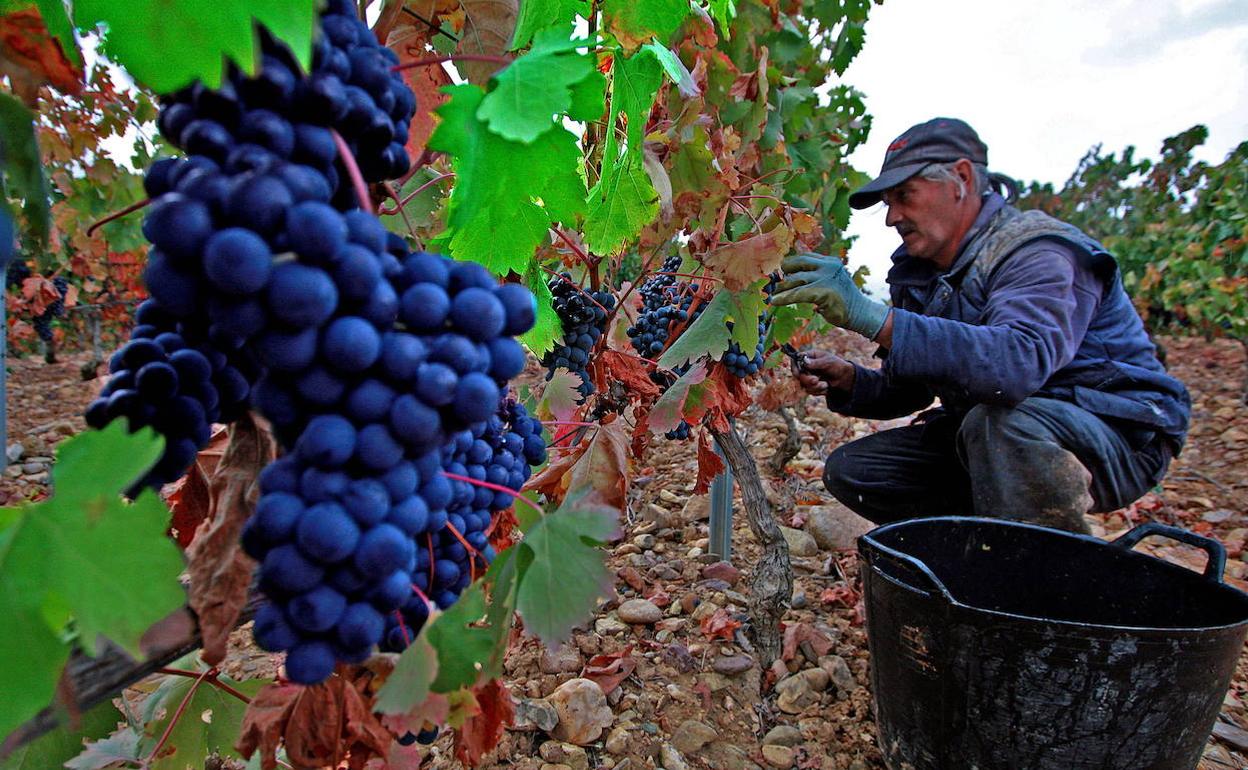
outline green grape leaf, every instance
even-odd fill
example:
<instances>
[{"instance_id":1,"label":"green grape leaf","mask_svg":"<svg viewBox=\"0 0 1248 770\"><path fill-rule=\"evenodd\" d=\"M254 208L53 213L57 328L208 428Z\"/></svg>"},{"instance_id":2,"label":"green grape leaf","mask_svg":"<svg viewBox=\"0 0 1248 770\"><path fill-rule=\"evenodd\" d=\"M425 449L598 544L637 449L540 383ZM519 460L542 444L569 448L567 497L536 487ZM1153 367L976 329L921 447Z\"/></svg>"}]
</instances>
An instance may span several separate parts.
<instances>
[{"instance_id":1,"label":"green grape leaf","mask_svg":"<svg viewBox=\"0 0 1248 770\"><path fill-rule=\"evenodd\" d=\"M516 594L516 607L524 621L525 627L547 644L560 643L566 640L572 629L591 615L599 598L609 596L611 589L611 573L607 570L601 545L618 529L618 510L600 502L593 492L579 495L570 494L556 511L545 516L526 532L523 540L513 548L519 550L522 570Z\"/></svg>"},{"instance_id":2,"label":"green grape leaf","mask_svg":"<svg viewBox=\"0 0 1248 770\"><path fill-rule=\"evenodd\" d=\"M586 0L520 0L519 16L509 50L518 50L528 44L540 30L553 27L565 30L577 16L588 18L590 11L590 3Z\"/></svg>"},{"instance_id":3,"label":"green grape leaf","mask_svg":"<svg viewBox=\"0 0 1248 770\"><path fill-rule=\"evenodd\" d=\"M36 0L36 4L49 34L56 38L60 44L61 48L69 62L75 66L81 66L82 58L78 43L74 35L73 26L66 11L65 5L59 0Z\"/></svg>"},{"instance_id":4,"label":"green grape leaf","mask_svg":"<svg viewBox=\"0 0 1248 770\"><path fill-rule=\"evenodd\" d=\"M627 48L631 50L653 38L665 45L691 12L689 0L603 0L602 7L606 28Z\"/></svg>"},{"instance_id":5,"label":"green grape leaf","mask_svg":"<svg viewBox=\"0 0 1248 770\"><path fill-rule=\"evenodd\" d=\"M186 708L176 723L159 757L147 767L157 770L182 770L188 767L203 767L205 758L214 753L228 758L242 758L233 746L239 735L247 704L204 681L195 686L196 680L184 676L165 675L156 688L143 702L140 714L143 728L142 748L145 756L149 754L166 729L182 701L189 696ZM247 696L253 697L272 680L250 680L238 682L221 675L220 681Z\"/></svg>"},{"instance_id":6,"label":"green grape leaf","mask_svg":"<svg viewBox=\"0 0 1248 770\"><path fill-rule=\"evenodd\" d=\"M602 176L589 194L589 210L584 227L585 241L592 251L601 254L613 253L638 234L643 227L658 214L657 193L644 167L644 130L663 76L662 66L653 50L643 50L631 57L624 57L617 51L613 68L612 97L608 126L614 127L622 115L627 123L626 142L622 152L615 131L609 130L604 144Z\"/></svg>"},{"instance_id":7,"label":"green grape leaf","mask_svg":"<svg viewBox=\"0 0 1248 770\"><path fill-rule=\"evenodd\" d=\"M525 277L525 283L533 293L537 302L537 315L534 327L519 337L523 344L538 357L553 349L556 342L562 339L563 334L561 321L553 308L553 295L547 283L545 273L534 263Z\"/></svg>"},{"instance_id":8,"label":"green grape leaf","mask_svg":"<svg viewBox=\"0 0 1248 770\"><path fill-rule=\"evenodd\" d=\"M401 653L394 668L377 694L374 710L382 714L396 715L407 714L425 701L438 672L438 654L429 642L427 634L422 633Z\"/></svg>"},{"instance_id":9,"label":"green grape leaf","mask_svg":"<svg viewBox=\"0 0 1248 770\"><path fill-rule=\"evenodd\" d=\"M645 225L654 220L659 210L658 195L641 158L626 157L618 164L609 169L591 192L588 212L584 228L585 241L592 251L599 254L612 254L637 235Z\"/></svg>"},{"instance_id":10,"label":"green grape leaf","mask_svg":"<svg viewBox=\"0 0 1248 770\"><path fill-rule=\"evenodd\" d=\"M645 45L643 49L652 53L661 65L665 72L683 96L692 98L699 95L700 91L689 70L674 52L665 46L655 43L650 43Z\"/></svg>"},{"instance_id":11,"label":"green grape leaf","mask_svg":"<svg viewBox=\"0 0 1248 770\"><path fill-rule=\"evenodd\" d=\"M861 50L865 41L865 22L846 21L839 35L832 53L831 65L838 75L843 75L848 66Z\"/></svg>"},{"instance_id":12,"label":"green grape leaf","mask_svg":"<svg viewBox=\"0 0 1248 770\"><path fill-rule=\"evenodd\" d=\"M597 72L592 57L576 51L591 44L589 40L569 40L566 33L555 28L537 32L531 49L513 61L494 77L494 88L482 99L476 116L487 123L491 130L505 138L529 144L554 126L552 117L568 113L573 101L572 87Z\"/></svg>"},{"instance_id":13,"label":"green grape leaf","mask_svg":"<svg viewBox=\"0 0 1248 770\"><path fill-rule=\"evenodd\" d=\"M127 726L119 729L111 735L86 745L85 749L79 745L80 753L63 764L71 770L102 770L140 763L143 757L142 748L142 737L133 727Z\"/></svg>"},{"instance_id":14,"label":"green grape leaf","mask_svg":"<svg viewBox=\"0 0 1248 770\"><path fill-rule=\"evenodd\" d=\"M105 52L144 85L160 93L172 92L199 79L212 89L221 85L226 57L250 75L255 73L258 48L252 21L261 23L289 45L303 68L310 69L312 37L317 15L318 0L221 0L207 4L193 0L76 0L73 7L76 26L91 29L101 22L107 26L104 42Z\"/></svg>"},{"instance_id":15,"label":"green grape leaf","mask_svg":"<svg viewBox=\"0 0 1248 770\"><path fill-rule=\"evenodd\" d=\"M139 478L161 452L162 441L149 428L130 435L121 420L102 430L82 433L61 445L54 470L55 494L51 499L4 513L0 535L0 615L8 619L7 633L0 635L0 680L13 688L11 696L0 700L0 734L5 734L49 703L70 648L62 637L72 617L78 642L87 653L94 655L99 635L106 636L137 657L140 638L150 626L185 604L185 594L177 579L183 568L182 554L166 534L170 514L158 496L146 490L132 503L125 502L118 493Z\"/></svg>"},{"instance_id":16,"label":"green grape leaf","mask_svg":"<svg viewBox=\"0 0 1248 770\"><path fill-rule=\"evenodd\" d=\"M429 147L452 155L456 181L448 203L447 228L437 242L455 258L475 261L499 275L528 272L538 245L543 241L552 222L572 221L584 208L585 185L578 171L581 156L575 136L560 126L553 126L530 144L512 141L492 132L476 114L486 94L476 85L457 85L443 89L451 98L437 110L442 120L429 141Z\"/></svg>"},{"instance_id":17,"label":"green grape leaf","mask_svg":"<svg viewBox=\"0 0 1248 770\"><path fill-rule=\"evenodd\" d=\"M605 96L607 81L604 75L595 69L590 75L574 84L571 89L572 100L567 112L569 118L579 121L594 121L602 118L605 107Z\"/></svg>"},{"instance_id":18,"label":"green grape leaf","mask_svg":"<svg viewBox=\"0 0 1248 770\"><path fill-rule=\"evenodd\" d=\"M453 605L430 622L422 633L437 652L438 666L437 675L430 688L435 692L448 693L472 685L478 678L477 664L490 657L497 638L496 630L478 625L486 611L486 598L480 582L468 586Z\"/></svg>"},{"instance_id":19,"label":"green grape leaf","mask_svg":"<svg viewBox=\"0 0 1248 770\"><path fill-rule=\"evenodd\" d=\"M753 351L758 343L757 323L763 309L764 300L761 291L747 289L739 292L718 291L698 317L663 354L659 360L661 366L673 369L704 356L718 361L727 350L731 341L735 341L744 350ZM729 321L735 322L732 331L726 326Z\"/></svg>"},{"instance_id":20,"label":"green grape leaf","mask_svg":"<svg viewBox=\"0 0 1248 770\"><path fill-rule=\"evenodd\" d=\"M771 307L771 322L768 333L768 347L783 344L790 341L795 333L806 325L815 313L813 305L809 304L796 305L776 306Z\"/></svg>"},{"instance_id":21,"label":"green grape leaf","mask_svg":"<svg viewBox=\"0 0 1248 770\"><path fill-rule=\"evenodd\" d=\"M31 742L16 749L0 762L0 770L47 770L60 767L82 753L84 740L93 741L105 738L116 730L120 715L110 700L92 708L80 716L75 726L61 725ZM132 754L127 758L137 758Z\"/></svg>"},{"instance_id":22,"label":"green grape leaf","mask_svg":"<svg viewBox=\"0 0 1248 770\"><path fill-rule=\"evenodd\" d=\"M502 662L515 608L515 590L517 582L517 566L514 561L514 548L498 555L484 576L470 585L453 605L430 622L422 632L431 647L437 651L437 674L430 688L435 693L448 693L473 685L481 678L495 678L502 673ZM487 585L490 601L486 601Z\"/></svg>"},{"instance_id":23,"label":"green grape leaf","mask_svg":"<svg viewBox=\"0 0 1248 770\"><path fill-rule=\"evenodd\" d=\"M706 364L700 362L679 378L668 388L653 406L647 418L647 423L653 434L661 435L677 428L686 413L686 404L692 401L695 406L700 402L706 389L703 384L709 372Z\"/></svg>"},{"instance_id":24,"label":"green grape leaf","mask_svg":"<svg viewBox=\"0 0 1248 770\"><path fill-rule=\"evenodd\" d=\"M35 133L34 114L17 99L6 93L0 93L0 168L4 173L9 198L22 199L26 226L40 244L46 243L50 226L49 190L43 171L40 152ZM41 269L52 256L41 249L37 260ZM8 208L7 198L2 205Z\"/></svg>"},{"instance_id":25,"label":"green grape leaf","mask_svg":"<svg viewBox=\"0 0 1248 770\"><path fill-rule=\"evenodd\" d=\"M731 39L731 22L736 16L736 5L734 0L709 0L708 5L710 14L719 26L721 32L725 39Z\"/></svg>"}]
</instances>

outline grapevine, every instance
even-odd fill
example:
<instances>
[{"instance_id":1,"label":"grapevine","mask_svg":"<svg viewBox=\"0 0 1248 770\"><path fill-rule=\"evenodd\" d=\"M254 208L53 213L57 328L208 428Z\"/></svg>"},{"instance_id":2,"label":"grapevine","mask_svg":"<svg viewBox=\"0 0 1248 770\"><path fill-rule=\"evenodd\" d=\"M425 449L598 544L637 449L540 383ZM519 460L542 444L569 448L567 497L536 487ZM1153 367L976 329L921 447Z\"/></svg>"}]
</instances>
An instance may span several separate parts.
<instances>
[{"instance_id":1,"label":"grapevine","mask_svg":"<svg viewBox=\"0 0 1248 770\"><path fill-rule=\"evenodd\" d=\"M177 157L151 157L152 142L139 149L142 184L127 182L128 198L84 206L95 226L66 231L57 248L91 254L65 272L38 265L39 274L68 276L68 286L121 306L146 290L86 419L100 442L163 437L116 475L135 508L197 478L216 425L230 425L231 442L255 434L252 412L271 430L278 457L258 463L254 498L225 461L210 481L210 509L197 531L186 533L193 599L207 558L196 546L231 530L262 594L252 633L262 649L284 653L281 679L233 690L250 698L237 743L212 749L275 762L280 746L253 722L277 698L319 698L353 687L366 706L369 735L327 740L321 764L382 758L388 746L430 742L445 723L456 724L456 755L472 765L498 740L504 715L497 683L514 617L547 644L565 639L610 589L599 550L627 505L634 459L654 434L698 441L698 491L724 466L707 443L735 436L728 421L750 405L756 379L775 361L776 344L815 326L808 311L765 309L767 279L792 249L840 249L848 155L868 126L858 93L839 86L827 118L792 108L847 65L860 44L866 10L744 12L623 15L593 9L593 39L573 39L571 19L526 11L512 21L514 51L434 50L431 37L468 22L433 8L430 20L386 9L370 29L349 0L331 0L318 10L300 0L284 10L256 7L245 46L224 34L201 41L209 57L229 61L221 72L114 43L134 33L106 9L72 19L77 26L105 22L107 41L133 75L161 93L154 122ZM766 554L757 573L787 568L746 451L726 454L747 488L747 513ZM140 763L168 748L175 724L219 678L206 653L207 669L166 667L190 688L168 715ZM765 63L764 39L791 27L815 50L843 37L835 55ZM771 598L758 591L754 611L760 658L773 658ZM123 241L140 233L151 247L117 271L90 272L90 258L142 252ZM230 613L199 615L204 633L223 639L242 608L240 591ZM546 368L546 384L531 392L514 384L530 353ZM105 95L112 87L97 67L90 81ZM170 40L194 37L171 17ZM310 43L293 32L314 21ZM466 75L453 85L442 65Z\"/></svg>"}]
</instances>

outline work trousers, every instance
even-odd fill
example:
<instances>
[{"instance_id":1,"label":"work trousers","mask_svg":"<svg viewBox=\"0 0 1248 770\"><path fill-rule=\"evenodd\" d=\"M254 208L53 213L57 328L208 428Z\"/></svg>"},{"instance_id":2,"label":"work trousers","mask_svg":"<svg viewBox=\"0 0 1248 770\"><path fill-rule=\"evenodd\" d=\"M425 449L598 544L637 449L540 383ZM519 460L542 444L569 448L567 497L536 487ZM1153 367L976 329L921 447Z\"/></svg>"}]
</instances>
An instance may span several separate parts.
<instances>
[{"instance_id":1,"label":"work trousers","mask_svg":"<svg viewBox=\"0 0 1248 770\"><path fill-rule=\"evenodd\" d=\"M1013 407L978 405L961 417L939 412L928 421L880 432L843 445L828 456L823 479L830 493L849 508L878 524L909 518L951 515L972 515L1007 519L1078 532L1088 532L1084 513L1110 511L1132 503L1162 479L1172 456L1170 448L1161 437L1135 447L1118 429L1086 410L1063 400L1032 397Z\"/></svg>"}]
</instances>

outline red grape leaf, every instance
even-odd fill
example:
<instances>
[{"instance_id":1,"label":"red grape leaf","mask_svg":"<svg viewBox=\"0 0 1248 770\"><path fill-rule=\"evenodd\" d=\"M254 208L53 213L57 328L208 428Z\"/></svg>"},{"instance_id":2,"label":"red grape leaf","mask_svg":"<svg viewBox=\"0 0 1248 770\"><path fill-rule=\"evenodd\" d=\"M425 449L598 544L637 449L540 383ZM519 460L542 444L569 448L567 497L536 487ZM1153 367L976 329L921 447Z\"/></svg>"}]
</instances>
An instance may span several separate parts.
<instances>
[{"instance_id":1,"label":"red grape leaf","mask_svg":"<svg viewBox=\"0 0 1248 770\"><path fill-rule=\"evenodd\" d=\"M203 660L213 666L224 659L230 635L246 602L255 563L241 550L240 537L244 525L255 505L259 492L255 480L258 473L275 457L275 447L271 436L257 425L248 412L229 429L230 442L215 472L211 485L211 512L198 529L187 551L190 586L188 602L197 615L203 639Z\"/></svg>"},{"instance_id":2,"label":"red grape leaf","mask_svg":"<svg viewBox=\"0 0 1248 770\"><path fill-rule=\"evenodd\" d=\"M583 441L552 461L545 469L530 480L526 488L540 491L551 499L560 499L570 492L592 491L600 501L621 512L626 506L626 496L631 460L627 428L622 420L613 419L598 426L589 441Z\"/></svg>"},{"instance_id":3,"label":"red grape leaf","mask_svg":"<svg viewBox=\"0 0 1248 770\"><path fill-rule=\"evenodd\" d=\"M609 378L622 383L631 395L639 397L644 400L655 398L662 394L662 389L652 381L642 361L636 354L610 350L605 350L600 354L599 359Z\"/></svg>"},{"instance_id":4,"label":"red grape leaf","mask_svg":"<svg viewBox=\"0 0 1248 770\"><path fill-rule=\"evenodd\" d=\"M708 491L710 482L723 471L725 466L723 460L713 449L708 441L706 431L699 431L697 451L698 469L696 482L693 494L702 494Z\"/></svg>"},{"instance_id":5,"label":"red grape leaf","mask_svg":"<svg viewBox=\"0 0 1248 770\"><path fill-rule=\"evenodd\" d=\"M582 383L582 377L565 369L557 369L544 388L535 413L541 419L552 419L560 421L574 420L581 397L577 389Z\"/></svg>"},{"instance_id":6,"label":"red grape leaf","mask_svg":"<svg viewBox=\"0 0 1248 770\"><path fill-rule=\"evenodd\" d=\"M362 767L371 756L386 756L393 737L371 712L371 708L354 684L341 676L334 676L323 683L308 687L291 684L270 684L256 694L248 706L236 748L248 760L257 749L261 752L261 770L272 770L277 767L276 752L280 744L284 745L291 764L297 767L337 767L344 757L350 755L352 767Z\"/></svg>"},{"instance_id":7,"label":"red grape leaf","mask_svg":"<svg viewBox=\"0 0 1248 770\"><path fill-rule=\"evenodd\" d=\"M485 755L496 747L503 734L505 727L511 723L514 717L514 709L509 691L498 679L491 679L473 688L478 709L467 718L461 728L455 731L455 757L469 767L475 766Z\"/></svg>"},{"instance_id":8,"label":"red grape leaf","mask_svg":"<svg viewBox=\"0 0 1248 770\"><path fill-rule=\"evenodd\" d=\"M173 483L172 490L165 496L172 515L170 527L170 533L184 550L189 546L201 522L208 516L211 502L209 484L198 462L191 465L186 474Z\"/></svg>"},{"instance_id":9,"label":"red grape leaf","mask_svg":"<svg viewBox=\"0 0 1248 770\"><path fill-rule=\"evenodd\" d=\"M416 96L417 109L411 120L406 148L410 157L416 159L420 157L437 123L434 111L449 98L440 89L452 83L444 67L435 65L411 68L402 71L404 79ZM425 24L418 22L419 26L405 24L397 28L388 36L387 45L399 55L401 63L406 63L432 55L428 46L429 29ZM395 4L401 8L403 4Z\"/></svg>"},{"instance_id":10,"label":"red grape leaf","mask_svg":"<svg viewBox=\"0 0 1248 770\"><path fill-rule=\"evenodd\" d=\"M590 679L598 684L604 694L608 694L613 690L637 668L637 662L631 657L632 645L616 652L595 655L586 663L581 674L582 678Z\"/></svg>"},{"instance_id":11,"label":"red grape leaf","mask_svg":"<svg viewBox=\"0 0 1248 770\"><path fill-rule=\"evenodd\" d=\"M809 624L800 622L788 624L784 627L781 660L791 660L796 656L799 646L804 642L809 643L817 656L827 655L833 646L833 641L826 635L819 631Z\"/></svg>"},{"instance_id":12,"label":"red grape leaf","mask_svg":"<svg viewBox=\"0 0 1248 770\"><path fill-rule=\"evenodd\" d=\"M751 235L735 242L724 245L703 256L703 262L711 274L722 279L726 288L732 291L742 291L757 281L767 277L778 270L782 260L793 247L794 237L788 226L779 221L770 231Z\"/></svg>"},{"instance_id":13,"label":"red grape leaf","mask_svg":"<svg viewBox=\"0 0 1248 770\"><path fill-rule=\"evenodd\" d=\"M58 41L51 37L43 19L35 8L26 8L0 17L0 74L8 76L14 93L30 106L35 107L39 88L47 84L68 95L79 95L82 90L84 75L81 64L76 65L70 62Z\"/></svg>"},{"instance_id":14,"label":"red grape leaf","mask_svg":"<svg viewBox=\"0 0 1248 770\"><path fill-rule=\"evenodd\" d=\"M721 639L725 641L732 641L736 630L742 626L741 622L731 617L726 610L721 608L717 610L712 614L703 618L700 625L703 634L710 639Z\"/></svg>"}]
</instances>

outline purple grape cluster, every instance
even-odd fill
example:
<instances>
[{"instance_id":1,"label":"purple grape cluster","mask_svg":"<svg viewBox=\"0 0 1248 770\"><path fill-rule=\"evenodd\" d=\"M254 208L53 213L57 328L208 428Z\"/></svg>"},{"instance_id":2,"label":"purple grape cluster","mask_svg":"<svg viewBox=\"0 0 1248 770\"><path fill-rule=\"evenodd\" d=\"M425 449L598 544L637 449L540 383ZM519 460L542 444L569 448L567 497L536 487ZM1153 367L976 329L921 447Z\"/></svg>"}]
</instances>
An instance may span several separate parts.
<instances>
[{"instance_id":1,"label":"purple grape cluster","mask_svg":"<svg viewBox=\"0 0 1248 770\"><path fill-rule=\"evenodd\" d=\"M417 564L411 579L420 593L415 593L401 609L401 613L389 615L381 649L396 652L404 649L428 618L428 600L440 607L448 607L469 584L470 578L493 559L494 552L488 541L488 531L496 513L512 507L515 495L456 479L451 476L469 478L518 493L530 476L532 466L540 465L546 461L546 444L541 423L530 416L523 405L508 398L485 423L455 434L441 451L441 469L449 474L451 492L446 511L447 525L438 532L427 534L423 550L418 545Z\"/></svg>"},{"instance_id":2,"label":"purple grape cluster","mask_svg":"<svg viewBox=\"0 0 1248 770\"><path fill-rule=\"evenodd\" d=\"M542 364L547 370L547 380L551 378L557 369L566 369L580 376L582 384L577 388L583 400L594 392L594 386L588 372L589 357L592 349L604 332L608 312L615 307L615 297L606 291L585 292L575 284L568 273L552 277L548 285L553 295L552 306L560 320L563 334L562 341L543 357Z\"/></svg>"},{"instance_id":3,"label":"purple grape cluster","mask_svg":"<svg viewBox=\"0 0 1248 770\"><path fill-rule=\"evenodd\" d=\"M280 163L315 170L327 183L336 206L350 208L353 193L330 131L337 131L346 142L368 182L401 177L411 165L405 147L416 104L414 94L399 74L390 69L400 61L393 51L379 44L370 29L359 19L351 0L332 0L320 18L320 34L314 45L312 72L305 77L289 49L261 29L261 59L258 73L252 78L234 69L219 89L209 89L199 82L166 97L157 123L163 136L189 155L204 159L202 166L230 176L250 171L262 177L277 177L255 188L252 199L258 202L297 172L274 169ZM202 180L184 193L213 196L215 184Z\"/></svg>"},{"instance_id":4,"label":"purple grape cluster","mask_svg":"<svg viewBox=\"0 0 1248 770\"><path fill-rule=\"evenodd\" d=\"M330 675L336 662L361 662L385 637L387 628L425 596L446 608L493 556L485 537L493 513L510 504L512 495L448 480L444 468L464 469L469 479L503 479L502 488L517 491L546 451L539 426L503 398L508 382L525 367L525 353L515 337L532 327L537 309L533 295L520 284L501 284L480 265L409 250L403 240L344 195L329 127L343 134L370 180L401 173L408 164L401 145L415 103L407 87L389 73L392 56L375 44L346 2L330 1L316 51L316 71L304 79L271 40L265 43L264 67L255 79L233 77L218 91L194 86L168 101L159 123L189 157L155 162L144 182L154 201L143 225L152 245L144 276L151 298L139 309L132 340L109 361L113 377L87 413L92 426L128 418L131 429L150 424L167 437L165 454L143 483L155 486L181 475L208 438L209 426L253 409L264 416L285 453L259 476L261 498L243 533L243 549L260 563L259 582L269 601L258 611L254 634L263 649L286 652L286 675L294 682L312 684ZM333 103L339 91L369 119L357 125L354 111L339 115Z\"/></svg>"},{"instance_id":5,"label":"purple grape cluster","mask_svg":"<svg viewBox=\"0 0 1248 770\"><path fill-rule=\"evenodd\" d=\"M336 661L360 661L382 639L388 615L409 605L417 588L444 608L455 600L473 572L466 560L491 558L491 552L459 543L484 531L490 521L473 510L454 514L457 487L441 473L449 451L486 434L507 382L524 368L524 354L514 337L534 324L534 297L520 284L500 284L479 265L416 252L378 280L398 297L389 316L375 319L355 314L348 300L329 312L306 347L283 336L277 343L260 336L256 350L268 364L252 401L292 452L261 478L261 498L244 540L248 553L261 562L260 582L273 604L257 622L256 639L265 649L287 651L287 674L293 681L316 682L329 675ZM333 273L297 260L290 264L318 272L342 294L343 286ZM307 307L296 297L286 297L289 307ZM370 619L363 631L356 628L359 618Z\"/></svg>"}]
</instances>

